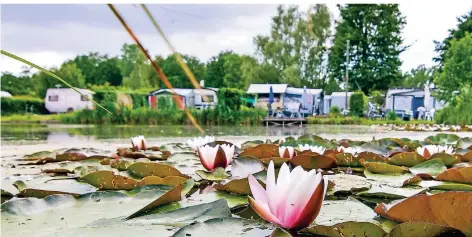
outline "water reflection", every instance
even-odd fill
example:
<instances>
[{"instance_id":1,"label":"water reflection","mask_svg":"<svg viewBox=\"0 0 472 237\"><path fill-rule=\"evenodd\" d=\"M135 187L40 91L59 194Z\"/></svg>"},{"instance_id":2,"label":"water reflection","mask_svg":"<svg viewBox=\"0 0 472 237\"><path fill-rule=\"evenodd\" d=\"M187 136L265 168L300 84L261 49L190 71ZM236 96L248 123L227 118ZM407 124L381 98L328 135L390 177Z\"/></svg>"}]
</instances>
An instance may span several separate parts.
<instances>
[{"instance_id":1,"label":"water reflection","mask_svg":"<svg viewBox=\"0 0 472 237\"><path fill-rule=\"evenodd\" d=\"M137 134L141 134L149 138L158 137L187 137L200 135L199 131L191 126L148 126L138 125L134 126L112 125L60 125L56 124L42 125L25 125L2 124L1 141L45 141L50 142L70 140L70 141L88 139L113 139L128 138ZM220 136L298 136L306 134L326 134L349 133L361 134L372 132L371 128L364 126L347 126L325 125L308 125L303 127L295 126L286 127L276 126L220 126L204 127L205 133Z\"/></svg>"}]
</instances>

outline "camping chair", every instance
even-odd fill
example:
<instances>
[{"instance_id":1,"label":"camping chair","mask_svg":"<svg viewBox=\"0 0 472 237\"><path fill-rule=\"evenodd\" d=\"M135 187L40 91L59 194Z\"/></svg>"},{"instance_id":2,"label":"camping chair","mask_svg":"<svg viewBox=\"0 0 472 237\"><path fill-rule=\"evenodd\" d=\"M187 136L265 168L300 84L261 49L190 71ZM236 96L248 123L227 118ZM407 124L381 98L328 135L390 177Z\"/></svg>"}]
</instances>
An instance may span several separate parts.
<instances>
[{"instance_id":1,"label":"camping chair","mask_svg":"<svg viewBox=\"0 0 472 237\"><path fill-rule=\"evenodd\" d=\"M300 118L301 117L300 113L301 103L296 102L292 102L287 104L287 110L290 114L290 116L291 118L298 117Z\"/></svg>"}]
</instances>

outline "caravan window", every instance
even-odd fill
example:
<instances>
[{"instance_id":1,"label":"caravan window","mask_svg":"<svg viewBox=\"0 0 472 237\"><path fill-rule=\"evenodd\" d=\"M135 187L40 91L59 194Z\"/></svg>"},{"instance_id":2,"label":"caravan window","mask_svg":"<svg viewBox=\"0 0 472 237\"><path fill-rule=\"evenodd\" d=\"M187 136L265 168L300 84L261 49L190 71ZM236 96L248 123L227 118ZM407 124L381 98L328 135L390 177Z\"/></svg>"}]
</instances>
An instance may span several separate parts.
<instances>
[{"instance_id":1,"label":"caravan window","mask_svg":"<svg viewBox=\"0 0 472 237\"><path fill-rule=\"evenodd\" d=\"M203 96L202 94L202 102L214 102L214 96Z\"/></svg>"},{"instance_id":2,"label":"caravan window","mask_svg":"<svg viewBox=\"0 0 472 237\"><path fill-rule=\"evenodd\" d=\"M81 96L81 101L89 101L89 100L86 96L82 95Z\"/></svg>"},{"instance_id":3,"label":"caravan window","mask_svg":"<svg viewBox=\"0 0 472 237\"><path fill-rule=\"evenodd\" d=\"M50 95L48 98L49 101L58 101L59 97L58 99L58 95Z\"/></svg>"}]
</instances>

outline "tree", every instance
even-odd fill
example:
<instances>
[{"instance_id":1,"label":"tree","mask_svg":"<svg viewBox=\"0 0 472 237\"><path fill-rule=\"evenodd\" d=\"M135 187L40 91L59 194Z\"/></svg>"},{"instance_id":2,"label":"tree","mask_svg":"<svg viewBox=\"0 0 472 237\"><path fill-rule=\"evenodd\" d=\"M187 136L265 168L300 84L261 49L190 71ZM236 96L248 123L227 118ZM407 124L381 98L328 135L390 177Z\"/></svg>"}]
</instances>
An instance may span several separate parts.
<instances>
[{"instance_id":1,"label":"tree","mask_svg":"<svg viewBox=\"0 0 472 237\"><path fill-rule=\"evenodd\" d=\"M272 18L272 24L271 31L269 36L256 36L254 40L260 60L265 64L270 65L275 68L278 72L282 82L297 86L308 85L306 86L323 87L326 83L326 67L327 43L330 33L331 16L326 5L318 4L310 9L309 14L302 14L295 5L287 8L280 6L277 8L278 14Z\"/></svg>"},{"instance_id":2,"label":"tree","mask_svg":"<svg viewBox=\"0 0 472 237\"><path fill-rule=\"evenodd\" d=\"M60 69L55 72L55 74L73 86L81 88L84 87L85 83L85 77L83 76L82 71L78 68L76 64L72 62L68 63L66 63L61 65Z\"/></svg>"},{"instance_id":3,"label":"tree","mask_svg":"<svg viewBox=\"0 0 472 237\"><path fill-rule=\"evenodd\" d=\"M81 71L76 65L73 61L69 61L69 62L62 64L59 69L53 68L49 70L73 86L79 88L83 88L85 84L85 77L83 76ZM46 94L47 88L54 88L58 85L63 88L67 88L69 87L58 80L42 72L37 72L39 73L34 74L32 78L37 94L40 98L44 98Z\"/></svg>"},{"instance_id":4,"label":"tree","mask_svg":"<svg viewBox=\"0 0 472 237\"><path fill-rule=\"evenodd\" d=\"M0 80L1 90L6 91L10 93L15 96L18 95L33 95L36 93L35 92L32 87L32 82L30 77L28 76L20 76L18 77L8 72L3 72L0 78Z\"/></svg>"},{"instance_id":5,"label":"tree","mask_svg":"<svg viewBox=\"0 0 472 237\"><path fill-rule=\"evenodd\" d=\"M101 76L100 75L97 71L98 65L106 59L106 56L102 55L101 55L97 52L92 52L87 55L81 55L77 56L72 60L66 62L66 63L73 62L74 62L81 71L85 79L85 84L99 85L104 83L97 82L97 76Z\"/></svg>"},{"instance_id":6,"label":"tree","mask_svg":"<svg viewBox=\"0 0 472 237\"><path fill-rule=\"evenodd\" d=\"M221 52L217 55L212 57L209 61L206 66L206 70L205 85L209 87L214 87L218 88L225 87L223 79L225 75L225 70L224 66L225 62L224 57L229 54L232 54L232 51L224 51L222 52Z\"/></svg>"},{"instance_id":7,"label":"tree","mask_svg":"<svg viewBox=\"0 0 472 237\"><path fill-rule=\"evenodd\" d=\"M349 54L350 62L348 66L349 72L349 85L350 89L361 89L366 95L372 90L386 90L401 77L400 67L401 63L399 56L406 48L402 46L403 40L401 36L401 31L406 23L405 18L400 11L397 4L382 4L378 5L370 4L348 4L345 6L338 5L340 12L341 20L337 22L333 45L329 57L329 65L330 77L339 81L343 81L345 75L346 63L346 55ZM350 47L347 51L347 41L350 40Z\"/></svg>"},{"instance_id":8,"label":"tree","mask_svg":"<svg viewBox=\"0 0 472 237\"><path fill-rule=\"evenodd\" d=\"M414 87L423 88L426 83L431 82L433 81L433 77L435 73L436 69L433 67L429 68L424 65L420 65L416 68L412 69L411 70L410 72L406 72L404 76L404 80L400 81L398 85L406 88L411 87L416 88Z\"/></svg>"},{"instance_id":9,"label":"tree","mask_svg":"<svg viewBox=\"0 0 472 237\"><path fill-rule=\"evenodd\" d=\"M457 96L454 92L461 90L470 90L472 86L472 33L466 33L465 36L460 39L453 39L450 41L450 45L445 55L445 59L442 70L436 79L435 82L439 89L440 89L438 94L439 98L445 101L452 102L454 103Z\"/></svg>"},{"instance_id":10,"label":"tree","mask_svg":"<svg viewBox=\"0 0 472 237\"><path fill-rule=\"evenodd\" d=\"M434 61L439 63L440 69L441 71L444 60L445 62L447 52L451 46L451 42L455 39L458 40L462 38L466 35L467 32L472 32L472 8L469 12L469 13L457 18L458 22L457 29L450 29L449 32L449 36L446 38L441 42L435 41L434 43L436 44L435 51L440 55L437 57L433 58Z\"/></svg>"},{"instance_id":11,"label":"tree","mask_svg":"<svg viewBox=\"0 0 472 237\"><path fill-rule=\"evenodd\" d=\"M146 59L136 44L124 44L121 49L122 54L121 54L118 66L120 68L121 74L123 77L128 77L134 69L134 65L137 63L143 63Z\"/></svg>"},{"instance_id":12,"label":"tree","mask_svg":"<svg viewBox=\"0 0 472 237\"><path fill-rule=\"evenodd\" d=\"M132 89L136 89L147 88L151 89L150 80L150 74L149 69L150 65L146 63L146 57L142 54L137 54L135 59L132 59L136 62L135 63L131 65L130 70L131 68L131 71L128 76L124 77L123 80L123 86L128 87ZM127 71L128 70L128 66L124 67L121 69L126 68Z\"/></svg>"},{"instance_id":13,"label":"tree","mask_svg":"<svg viewBox=\"0 0 472 237\"><path fill-rule=\"evenodd\" d=\"M120 86L122 83L123 78L121 74L120 69L118 66L119 62L119 59L115 57L111 58L107 58L103 61L99 63L95 71L96 72L95 79L95 84L102 85L104 85L107 81L110 85L115 86Z\"/></svg>"},{"instance_id":14,"label":"tree","mask_svg":"<svg viewBox=\"0 0 472 237\"><path fill-rule=\"evenodd\" d=\"M168 78L172 85L176 88L194 88L190 80L187 76L184 71L177 62L175 55L169 55L162 63L162 69L165 74ZM205 78L205 65L197 58L193 56L187 55L182 55L183 60L187 65L194 75L197 81L198 82L204 78Z\"/></svg>"}]
</instances>

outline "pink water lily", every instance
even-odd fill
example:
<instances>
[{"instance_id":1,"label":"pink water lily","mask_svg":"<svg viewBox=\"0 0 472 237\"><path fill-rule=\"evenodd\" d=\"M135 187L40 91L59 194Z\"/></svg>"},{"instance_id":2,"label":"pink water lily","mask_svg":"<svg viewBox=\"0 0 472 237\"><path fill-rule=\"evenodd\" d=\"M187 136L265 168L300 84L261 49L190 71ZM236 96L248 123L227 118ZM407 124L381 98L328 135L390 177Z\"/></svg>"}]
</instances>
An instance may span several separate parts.
<instances>
[{"instance_id":1,"label":"pink water lily","mask_svg":"<svg viewBox=\"0 0 472 237\"><path fill-rule=\"evenodd\" d=\"M187 143L191 148L192 150L197 151L199 147L211 142L213 142L216 140L214 136L207 136L203 137L194 137L193 139L189 139L188 138Z\"/></svg>"},{"instance_id":2,"label":"pink water lily","mask_svg":"<svg viewBox=\"0 0 472 237\"><path fill-rule=\"evenodd\" d=\"M452 154L454 150L452 146L443 145L445 146L437 145L425 145L427 146L419 147L416 150L416 152L426 158L428 158L432 155L437 153L441 153Z\"/></svg>"},{"instance_id":3,"label":"pink water lily","mask_svg":"<svg viewBox=\"0 0 472 237\"><path fill-rule=\"evenodd\" d=\"M222 144L224 145L217 145L214 147L207 145L198 147L198 155L202 164L207 171L212 171L218 167L226 168L231 162L235 151L235 145Z\"/></svg>"},{"instance_id":4,"label":"pink water lily","mask_svg":"<svg viewBox=\"0 0 472 237\"><path fill-rule=\"evenodd\" d=\"M131 138L132 148L134 151L145 150L146 150L147 146L147 143L143 135L139 135L141 136L136 136Z\"/></svg>"},{"instance_id":5,"label":"pink water lily","mask_svg":"<svg viewBox=\"0 0 472 237\"><path fill-rule=\"evenodd\" d=\"M295 152L295 151L294 147L288 146L283 146L279 147L279 156L283 158L292 158L294 156Z\"/></svg>"},{"instance_id":6,"label":"pink water lily","mask_svg":"<svg viewBox=\"0 0 472 237\"><path fill-rule=\"evenodd\" d=\"M319 213L322 205L327 188L328 180L322 177L321 173L317 173L316 170L304 171L302 167L298 166L290 172L289 168L285 162L281 167L276 183L275 178L274 164L271 160L267 172L267 177L266 188L265 190L252 174L248 177L250 188L254 198L249 197L249 203L254 210L261 218L287 229L302 228L309 226L315 219Z\"/></svg>"},{"instance_id":7,"label":"pink water lily","mask_svg":"<svg viewBox=\"0 0 472 237\"><path fill-rule=\"evenodd\" d=\"M315 152L321 155L323 155L326 149L327 148L325 148L321 146L312 146L308 144L303 144L305 145L299 144L299 150L301 151L305 151L310 150L311 152Z\"/></svg>"}]
</instances>

